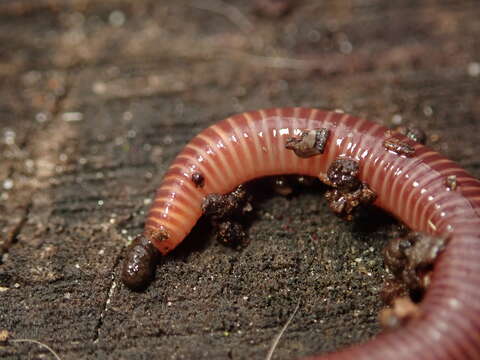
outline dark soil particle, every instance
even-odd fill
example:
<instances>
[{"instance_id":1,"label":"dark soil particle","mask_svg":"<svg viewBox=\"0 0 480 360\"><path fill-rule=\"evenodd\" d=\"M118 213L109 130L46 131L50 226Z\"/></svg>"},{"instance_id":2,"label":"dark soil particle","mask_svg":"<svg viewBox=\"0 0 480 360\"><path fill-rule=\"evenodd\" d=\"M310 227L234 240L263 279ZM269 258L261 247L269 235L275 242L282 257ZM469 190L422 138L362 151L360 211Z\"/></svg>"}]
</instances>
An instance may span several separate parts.
<instances>
[{"instance_id":1,"label":"dark soil particle","mask_svg":"<svg viewBox=\"0 0 480 360\"><path fill-rule=\"evenodd\" d=\"M400 155L404 155L408 157L410 157L414 155L415 151L415 149L410 145L396 138L392 138L384 140L383 144L385 149L396 153Z\"/></svg>"},{"instance_id":2,"label":"dark soil particle","mask_svg":"<svg viewBox=\"0 0 480 360\"><path fill-rule=\"evenodd\" d=\"M394 129L394 132L396 132L406 136L411 139L421 144L426 144L427 139L427 135L426 134L421 128L413 126L399 126Z\"/></svg>"},{"instance_id":3,"label":"dark soil particle","mask_svg":"<svg viewBox=\"0 0 480 360\"><path fill-rule=\"evenodd\" d=\"M204 186L205 184L205 180L204 176L200 173L198 172L196 172L192 174L191 178L194 183L197 186L195 187L200 187L200 188Z\"/></svg>"},{"instance_id":4,"label":"dark soil particle","mask_svg":"<svg viewBox=\"0 0 480 360\"><path fill-rule=\"evenodd\" d=\"M307 129L302 131L298 137L291 137L286 140L285 147L290 150L293 150L298 157L306 158L317 155L323 153L329 136L329 130L325 128L321 129Z\"/></svg>"}]
</instances>

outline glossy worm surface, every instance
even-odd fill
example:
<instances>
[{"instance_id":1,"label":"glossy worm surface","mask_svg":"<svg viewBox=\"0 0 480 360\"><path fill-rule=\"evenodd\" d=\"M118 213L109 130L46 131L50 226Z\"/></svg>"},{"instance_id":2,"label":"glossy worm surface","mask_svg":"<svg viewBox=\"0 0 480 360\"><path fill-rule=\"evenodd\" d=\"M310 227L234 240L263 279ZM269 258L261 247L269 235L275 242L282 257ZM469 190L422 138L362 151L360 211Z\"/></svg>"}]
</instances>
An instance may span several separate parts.
<instances>
[{"instance_id":1,"label":"glossy worm surface","mask_svg":"<svg viewBox=\"0 0 480 360\"><path fill-rule=\"evenodd\" d=\"M337 157L355 159L360 165L360 180L365 183L377 194L376 205L393 214L412 229L430 234L449 236L448 246L436 261L431 283L420 306L422 316L409 322L398 330L386 332L363 344L355 345L340 352L318 356L311 359L480 359L480 182L469 175L456 164L433 151L399 134L392 135L415 152L404 154L387 149L384 144L387 129L377 124L341 113L302 108L278 108L248 112L230 117L204 130L187 145L173 162L157 192L146 223L145 234L163 254L168 253L185 238L202 214L201 206L203 198L208 194L230 192L239 184L258 177L281 174L300 174L324 178L329 166ZM329 134L323 154L303 158L285 148L286 139L300 134L303 129L328 128ZM456 179L455 187L449 186L447 179Z\"/></svg>"}]
</instances>

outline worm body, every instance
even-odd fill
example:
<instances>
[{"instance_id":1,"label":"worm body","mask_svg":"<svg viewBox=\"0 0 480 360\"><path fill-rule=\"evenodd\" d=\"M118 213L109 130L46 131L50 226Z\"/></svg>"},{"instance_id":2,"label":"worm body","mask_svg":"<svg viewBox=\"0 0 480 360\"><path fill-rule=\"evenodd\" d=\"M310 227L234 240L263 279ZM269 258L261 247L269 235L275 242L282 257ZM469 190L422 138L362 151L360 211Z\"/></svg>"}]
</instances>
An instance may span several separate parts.
<instances>
[{"instance_id":1,"label":"worm body","mask_svg":"<svg viewBox=\"0 0 480 360\"><path fill-rule=\"evenodd\" d=\"M339 352L310 358L315 359L480 359L480 182L469 175L455 163L400 133L388 134L387 129L377 124L341 113L302 108L276 108L243 113L230 117L206 129L190 141L173 162L157 192L146 222L144 236L151 240L161 254L166 254L177 246L190 231L202 214L202 200L211 193L224 194L233 190L237 185L258 177L282 174L299 174L325 178L330 165L338 158L352 159L359 163L358 178L376 194L374 204L391 213L412 229L429 234L448 237L448 244L436 261L430 284L423 300L419 305L422 314L399 329L383 333L366 343L353 346ZM322 140L324 146L313 156L302 157L285 147L292 137L304 134L306 129L322 129L321 137L311 136L311 141ZM454 187L448 179L455 179Z\"/></svg>"}]
</instances>

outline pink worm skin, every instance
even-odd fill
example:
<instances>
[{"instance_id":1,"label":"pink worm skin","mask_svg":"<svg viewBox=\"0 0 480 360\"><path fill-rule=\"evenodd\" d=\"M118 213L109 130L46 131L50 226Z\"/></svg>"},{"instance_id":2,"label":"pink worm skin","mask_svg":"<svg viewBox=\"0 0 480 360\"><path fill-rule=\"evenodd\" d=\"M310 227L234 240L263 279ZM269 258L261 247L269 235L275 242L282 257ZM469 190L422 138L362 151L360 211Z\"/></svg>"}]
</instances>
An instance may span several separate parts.
<instances>
[{"instance_id":1,"label":"pink worm skin","mask_svg":"<svg viewBox=\"0 0 480 360\"><path fill-rule=\"evenodd\" d=\"M426 147L398 134L393 135L415 149L414 156L408 157L386 150L383 145L387 129L377 124L341 113L302 108L276 108L243 113L230 117L206 129L189 142L173 162L157 192L145 226L145 236L149 237L162 254L166 254L178 245L190 231L202 214L201 206L204 196L213 193L228 193L240 184L258 177L281 174L297 174L324 177L330 164L340 156L358 161L360 168L360 180L368 185L377 195L376 205L393 214L413 230L436 235L449 237L448 245L436 261L430 285L420 305L422 315L399 329L385 332L362 344L355 345L335 353L310 357L309 359L398 359L480 359L480 182L454 163ZM286 138L300 134L302 129L328 128L330 132L324 153L308 158L299 158L293 151L285 149ZM205 179L204 187L196 186L192 179L193 173L201 173ZM445 179L452 175L456 176L457 188L453 190L446 186Z\"/></svg>"}]
</instances>

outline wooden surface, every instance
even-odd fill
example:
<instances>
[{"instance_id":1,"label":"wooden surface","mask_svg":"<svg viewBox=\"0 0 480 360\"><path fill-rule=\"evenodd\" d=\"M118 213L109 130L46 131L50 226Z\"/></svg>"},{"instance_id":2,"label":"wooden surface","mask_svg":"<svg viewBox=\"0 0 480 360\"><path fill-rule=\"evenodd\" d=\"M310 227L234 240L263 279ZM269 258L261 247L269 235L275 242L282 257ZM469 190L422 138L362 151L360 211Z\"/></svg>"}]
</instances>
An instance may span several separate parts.
<instances>
[{"instance_id":1,"label":"wooden surface","mask_svg":"<svg viewBox=\"0 0 480 360\"><path fill-rule=\"evenodd\" d=\"M274 359L288 359L334 349L368 339L379 331L376 316L382 305L378 295L385 273L379 252L387 239L394 237L400 227L391 218L374 210L365 212L353 223L345 223L328 212L321 187L305 188L288 198L273 194L267 181L254 185L256 213L250 229L251 244L243 250L228 249L214 242L204 228L199 229L159 267L154 284L145 293L131 293L119 283L119 269L127 242L141 230L149 200L171 160L192 136L206 126L233 113L259 108L295 105L344 110L391 126L399 122L418 124L428 131L431 145L480 177L480 22L480 8L477 1L314 1L297 1L284 17L264 17L254 11L254 1L121 1L2 0L0 6L0 232L3 252L0 268L0 330L7 330L11 339L34 339L50 345L62 359L264 359L272 341L298 303L300 309L275 350ZM53 355L36 345L9 342L0 344L0 357L8 359L53 359Z\"/></svg>"}]
</instances>

